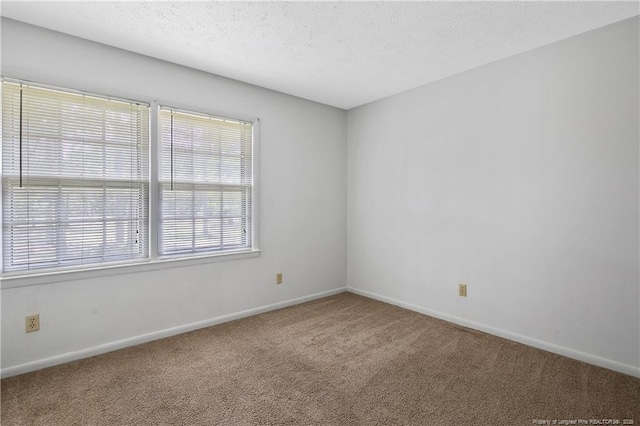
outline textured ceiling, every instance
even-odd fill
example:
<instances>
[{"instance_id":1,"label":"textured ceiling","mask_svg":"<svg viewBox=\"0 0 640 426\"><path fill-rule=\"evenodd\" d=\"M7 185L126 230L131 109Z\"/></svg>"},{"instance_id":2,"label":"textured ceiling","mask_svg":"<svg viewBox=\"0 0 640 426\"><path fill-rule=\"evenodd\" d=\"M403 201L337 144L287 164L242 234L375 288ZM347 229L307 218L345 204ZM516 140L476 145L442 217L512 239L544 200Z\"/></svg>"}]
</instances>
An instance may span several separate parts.
<instances>
[{"instance_id":1,"label":"textured ceiling","mask_svg":"<svg viewBox=\"0 0 640 426\"><path fill-rule=\"evenodd\" d=\"M506 57L639 14L639 2L308 2L18 2L2 1L0 13L4 16L47 28L323 103L347 109Z\"/></svg>"}]
</instances>

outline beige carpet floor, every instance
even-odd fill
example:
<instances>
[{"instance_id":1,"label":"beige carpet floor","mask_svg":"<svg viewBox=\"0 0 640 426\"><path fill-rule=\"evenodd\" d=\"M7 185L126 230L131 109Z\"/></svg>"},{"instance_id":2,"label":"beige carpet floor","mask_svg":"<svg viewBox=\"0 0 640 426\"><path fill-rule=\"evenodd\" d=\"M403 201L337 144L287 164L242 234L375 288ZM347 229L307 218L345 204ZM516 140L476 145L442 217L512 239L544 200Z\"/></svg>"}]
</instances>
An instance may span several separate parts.
<instances>
[{"instance_id":1,"label":"beige carpet floor","mask_svg":"<svg viewBox=\"0 0 640 426\"><path fill-rule=\"evenodd\" d=\"M322 425L532 425L536 420L593 421L630 419L640 425L640 379L634 378L348 293L335 296L11 378L2 381L2 425L265 425L269 424Z\"/></svg>"}]
</instances>

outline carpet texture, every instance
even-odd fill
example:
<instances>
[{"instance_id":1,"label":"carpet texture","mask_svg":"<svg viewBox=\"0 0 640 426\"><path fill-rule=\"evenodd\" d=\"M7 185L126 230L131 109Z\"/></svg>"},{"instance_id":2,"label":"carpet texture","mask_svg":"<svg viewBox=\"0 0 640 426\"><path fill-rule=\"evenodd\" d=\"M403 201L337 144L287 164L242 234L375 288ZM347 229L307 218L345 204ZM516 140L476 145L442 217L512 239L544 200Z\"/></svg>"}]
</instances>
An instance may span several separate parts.
<instances>
[{"instance_id":1,"label":"carpet texture","mask_svg":"<svg viewBox=\"0 0 640 426\"><path fill-rule=\"evenodd\" d=\"M640 425L640 379L590 365L345 292L335 296L3 380L2 385L2 425L262 425L279 424L306 425L532 425L534 421L615 420L632 419Z\"/></svg>"}]
</instances>

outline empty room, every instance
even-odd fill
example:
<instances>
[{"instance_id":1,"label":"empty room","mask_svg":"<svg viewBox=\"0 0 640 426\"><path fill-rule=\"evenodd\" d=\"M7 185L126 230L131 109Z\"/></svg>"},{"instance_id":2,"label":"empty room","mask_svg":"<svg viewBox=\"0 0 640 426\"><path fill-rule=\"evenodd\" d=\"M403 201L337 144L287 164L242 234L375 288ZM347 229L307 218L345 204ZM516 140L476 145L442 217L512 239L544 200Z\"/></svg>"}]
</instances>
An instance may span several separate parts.
<instances>
[{"instance_id":1,"label":"empty room","mask_svg":"<svg viewBox=\"0 0 640 426\"><path fill-rule=\"evenodd\" d=\"M638 425L640 421L640 12L639 2L426 2L2 1L0 5L1 145L0 424L8 425Z\"/></svg>"}]
</instances>

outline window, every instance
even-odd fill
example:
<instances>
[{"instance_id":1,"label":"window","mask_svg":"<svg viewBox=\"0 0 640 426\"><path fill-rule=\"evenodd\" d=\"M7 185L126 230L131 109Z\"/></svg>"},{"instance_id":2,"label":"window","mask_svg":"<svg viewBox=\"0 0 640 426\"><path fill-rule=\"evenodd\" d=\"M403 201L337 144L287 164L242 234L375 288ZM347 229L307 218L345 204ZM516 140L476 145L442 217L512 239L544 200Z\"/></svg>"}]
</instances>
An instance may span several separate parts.
<instances>
[{"instance_id":1,"label":"window","mask_svg":"<svg viewBox=\"0 0 640 426\"><path fill-rule=\"evenodd\" d=\"M162 107L159 111L160 134L159 157L159 197L160 201L158 254L165 255L192 254L250 249L252 245L252 196L253 188L252 167L253 123L230 120Z\"/></svg>"},{"instance_id":2,"label":"window","mask_svg":"<svg viewBox=\"0 0 640 426\"><path fill-rule=\"evenodd\" d=\"M140 104L2 81L2 191L3 271L22 271L144 258L148 258L149 198L149 106Z\"/></svg>"},{"instance_id":3,"label":"window","mask_svg":"<svg viewBox=\"0 0 640 426\"><path fill-rule=\"evenodd\" d=\"M148 261L151 267L175 264L169 260L232 254L237 257L252 257L258 254L254 172L256 122L228 119L151 104L109 98L4 79L0 84L2 92L2 255L2 277L19 277L35 271L49 278L48 272L80 269L84 266L134 264ZM151 122L158 131L150 133Z\"/></svg>"}]
</instances>

